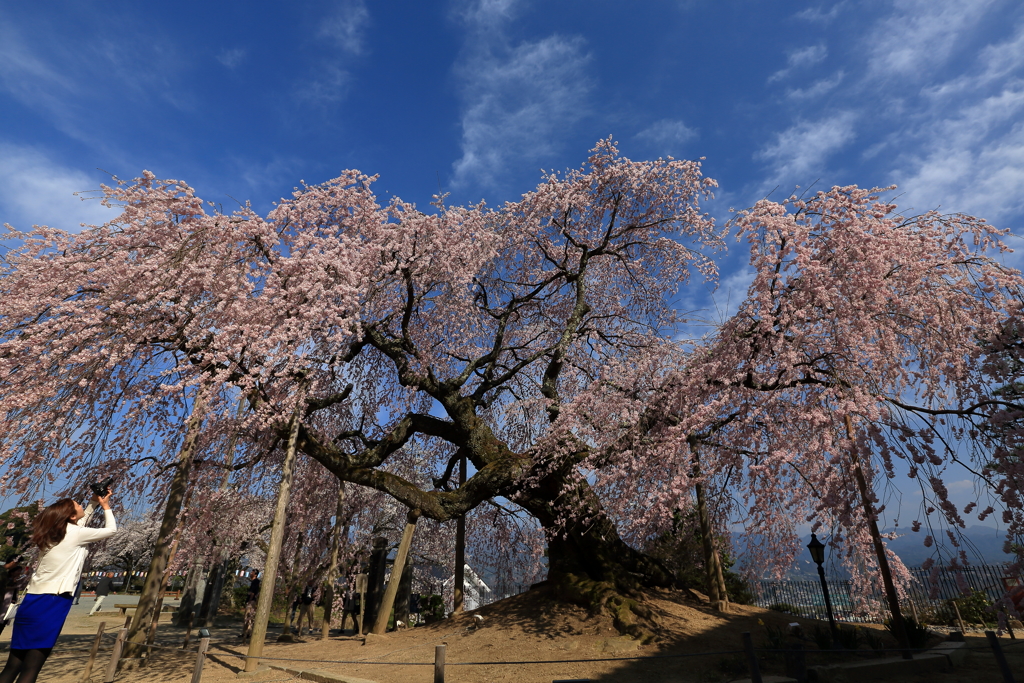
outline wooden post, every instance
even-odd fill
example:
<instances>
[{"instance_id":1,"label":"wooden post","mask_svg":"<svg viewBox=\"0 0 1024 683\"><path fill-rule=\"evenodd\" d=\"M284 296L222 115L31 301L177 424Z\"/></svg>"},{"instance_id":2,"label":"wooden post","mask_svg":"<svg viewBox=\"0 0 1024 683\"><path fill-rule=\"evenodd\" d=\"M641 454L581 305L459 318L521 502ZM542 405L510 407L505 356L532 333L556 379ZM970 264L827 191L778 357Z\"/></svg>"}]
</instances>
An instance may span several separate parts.
<instances>
[{"instance_id":1,"label":"wooden post","mask_svg":"<svg viewBox=\"0 0 1024 683\"><path fill-rule=\"evenodd\" d=\"M453 599L453 614L459 614L464 610L465 564L465 549L466 517L463 513L457 518L456 525L454 582ZM460 487L466 482L467 468L467 459L463 454L460 459L459 480Z\"/></svg>"},{"instance_id":2,"label":"wooden post","mask_svg":"<svg viewBox=\"0 0 1024 683\"><path fill-rule=\"evenodd\" d=\"M1004 683L1015 683L1014 677L1004 655L996 633L992 631L986 631L985 633L1002 675Z\"/></svg>"},{"instance_id":3,"label":"wooden post","mask_svg":"<svg viewBox=\"0 0 1024 683\"><path fill-rule=\"evenodd\" d=\"M110 661L107 667L106 673L104 677L104 683L113 683L117 670L119 661L128 631L127 627L120 629L113 647Z\"/></svg>"},{"instance_id":4,"label":"wooden post","mask_svg":"<svg viewBox=\"0 0 1024 683\"><path fill-rule=\"evenodd\" d=\"M199 649L198 647L197 656L193 673L191 683L201 683L203 669L210 640L210 637L205 637L200 640Z\"/></svg>"},{"instance_id":5,"label":"wooden post","mask_svg":"<svg viewBox=\"0 0 1024 683\"><path fill-rule=\"evenodd\" d=\"M93 643L91 647L87 664L81 678L81 683L88 683L91 676L92 671L97 654L105 628L105 621L100 623Z\"/></svg>"},{"instance_id":6,"label":"wooden post","mask_svg":"<svg viewBox=\"0 0 1024 683\"><path fill-rule=\"evenodd\" d=\"M764 683L759 670L759 667L750 632L742 632L743 649L745 651L751 676L751 683Z\"/></svg>"},{"instance_id":7,"label":"wooden post","mask_svg":"<svg viewBox=\"0 0 1024 683\"><path fill-rule=\"evenodd\" d=\"M303 404L304 391L300 390L300 394L295 413L292 417L281 477L272 527L270 543L267 551L263 579L244 669L247 673L257 669L265 640L269 616L275 591L276 575L284 538L286 515L294 472L301 411Z\"/></svg>"},{"instance_id":8,"label":"wooden post","mask_svg":"<svg viewBox=\"0 0 1024 683\"><path fill-rule=\"evenodd\" d=\"M966 634L966 628L961 616L956 599L951 600L961 631L961 633Z\"/></svg>"},{"instance_id":9,"label":"wooden post","mask_svg":"<svg viewBox=\"0 0 1024 683\"><path fill-rule=\"evenodd\" d=\"M915 624L920 625L920 621L916 605L913 599L909 598L912 614Z\"/></svg>"},{"instance_id":10,"label":"wooden post","mask_svg":"<svg viewBox=\"0 0 1024 683\"><path fill-rule=\"evenodd\" d=\"M912 659L907 633L900 609L899 602L885 550L878 527L866 480L857 452L854 430L851 417L847 414L845 420L847 435L850 442L850 455L853 466L853 472L859 488L865 515L874 547L891 615L893 630L901 646L903 659Z\"/></svg>"},{"instance_id":11,"label":"wooden post","mask_svg":"<svg viewBox=\"0 0 1024 683\"><path fill-rule=\"evenodd\" d=\"M394 562L390 580L388 582L382 602L371 632L379 635L385 632L401 578L408 556L416 524L420 515L420 510L414 510L409 512L398 551Z\"/></svg>"},{"instance_id":12,"label":"wooden post","mask_svg":"<svg viewBox=\"0 0 1024 683\"><path fill-rule=\"evenodd\" d=\"M434 683L445 683L445 666L446 644L442 644L435 647Z\"/></svg>"},{"instance_id":13,"label":"wooden post","mask_svg":"<svg viewBox=\"0 0 1024 683\"><path fill-rule=\"evenodd\" d=\"M358 574L356 577L356 590L360 597L360 609L358 617L358 634L362 635L364 627L365 606L367 589L368 578L368 574Z\"/></svg>"},{"instance_id":14,"label":"wooden post","mask_svg":"<svg viewBox=\"0 0 1024 683\"><path fill-rule=\"evenodd\" d=\"M326 640L329 634L335 596L334 587L337 576L338 565L343 525L343 517L345 505L345 482L340 482L336 508L335 523L332 535L330 557L328 569L324 584L324 616L321 635L321 640ZM344 535L347 541L347 531Z\"/></svg>"},{"instance_id":15,"label":"wooden post","mask_svg":"<svg viewBox=\"0 0 1024 683\"><path fill-rule=\"evenodd\" d=\"M706 498L703 485L699 482L695 486L697 502L698 517L702 538L702 546L709 599L712 607L719 611L728 611L728 596L725 586L720 557L714 542L713 531L706 503ZM696 441L691 440L690 444L693 466L693 476L698 479L701 475L699 452L699 447Z\"/></svg>"}]
</instances>

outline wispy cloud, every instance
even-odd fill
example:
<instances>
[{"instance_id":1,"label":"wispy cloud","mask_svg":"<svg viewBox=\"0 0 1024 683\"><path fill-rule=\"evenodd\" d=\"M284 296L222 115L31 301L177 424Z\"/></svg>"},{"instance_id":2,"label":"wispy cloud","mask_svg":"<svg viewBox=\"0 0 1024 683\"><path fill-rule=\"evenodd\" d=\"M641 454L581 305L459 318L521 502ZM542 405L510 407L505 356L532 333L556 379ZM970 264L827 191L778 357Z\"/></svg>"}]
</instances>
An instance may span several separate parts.
<instances>
[{"instance_id":1,"label":"wispy cloud","mask_svg":"<svg viewBox=\"0 0 1024 683\"><path fill-rule=\"evenodd\" d=\"M369 23L370 14L363 0L343 0L337 2L331 13L322 20L318 33L319 37L329 40L342 50L352 54L361 54L364 49L365 30Z\"/></svg>"},{"instance_id":2,"label":"wispy cloud","mask_svg":"<svg viewBox=\"0 0 1024 683\"><path fill-rule=\"evenodd\" d=\"M102 206L97 199L83 200L82 196L94 196L101 180L55 162L44 153L33 147L0 143L0 223L9 223L19 229L26 229L36 224L49 226L71 231L78 231L81 224L100 224L115 217L115 212ZM81 196L75 196L74 192L86 192Z\"/></svg>"},{"instance_id":3,"label":"wispy cloud","mask_svg":"<svg viewBox=\"0 0 1024 683\"><path fill-rule=\"evenodd\" d=\"M247 55L247 51L238 47L233 49L226 49L221 51L216 58L222 65L229 69L234 69L242 63Z\"/></svg>"},{"instance_id":4,"label":"wispy cloud","mask_svg":"<svg viewBox=\"0 0 1024 683\"><path fill-rule=\"evenodd\" d=\"M636 135L636 139L646 144L660 154L679 154L684 144L696 138L698 134L696 130L688 126L682 120L662 119L649 126Z\"/></svg>"},{"instance_id":5,"label":"wispy cloud","mask_svg":"<svg viewBox=\"0 0 1024 683\"><path fill-rule=\"evenodd\" d=\"M830 156L842 148L853 139L856 116L853 112L845 111L816 121L799 121L777 135L775 141L758 152L755 157L770 163L770 183L800 183L812 181L825 170L825 163Z\"/></svg>"},{"instance_id":6,"label":"wispy cloud","mask_svg":"<svg viewBox=\"0 0 1024 683\"><path fill-rule=\"evenodd\" d=\"M969 35L969 30L977 24L996 0L896 0L893 13L879 20L870 32L868 68L871 77L884 79L895 78L919 80L943 66Z\"/></svg>"},{"instance_id":7,"label":"wispy cloud","mask_svg":"<svg viewBox=\"0 0 1024 683\"><path fill-rule=\"evenodd\" d=\"M302 81L296 86L295 95L298 100L306 104L320 107L333 104L343 99L347 91L350 80L350 75L348 71L332 64L324 64L315 75Z\"/></svg>"},{"instance_id":8,"label":"wispy cloud","mask_svg":"<svg viewBox=\"0 0 1024 683\"><path fill-rule=\"evenodd\" d=\"M582 38L552 35L542 39L511 45L504 35L502 21L510 15L514 3L502 0L484 0L465 7L460 14L467 23L468 34L467 43L456 69L463 102L461 118L461 156L453 164L453 186L493 186L511 163L541 161L557 148L559 136L586 114L590 83L585 70L589 59Z\"/></svg>"},{"instance_id":9,"label":"wispy cloud","mask_svg":"<svg viewBox=\"0 0 1024 683\"><path fill-rule=\"evenodd\" d=\"M771 75L768 80L769 83L783 79L787 77L795 71L814 65L823 61L827 56L828 52L826 46L822 44L819 44L790 51L787 56L787 67L776 72Z\"/></svg>"},{"instance_id":10,"label":"wispy cloud","mask_svg":"<svg viewBox=\"0 0 1024 683\"><path fill-rule=\"evenodd\" d=\"M786 96L792 100L808 100L818 98L834 90L843 81L845 74L844 70L840 70L828 78L818 80L805 88L791 88L786 91Z\"/></svg>"},{"instance_id":11,"label":"wispy cloud","mask_svg":"<svg viewBox=\"0 0 1024 683\"><path fill-rule=\"evenodd\" d=\"M823 24L831 23L834 19L838 17L839 13L845 9L847 2L844 0L841 2L835 3L829 6L827 10L822 6L807 8L798 12L794 15L797 19L809 22Z\"/></svg>"}]
</instances>

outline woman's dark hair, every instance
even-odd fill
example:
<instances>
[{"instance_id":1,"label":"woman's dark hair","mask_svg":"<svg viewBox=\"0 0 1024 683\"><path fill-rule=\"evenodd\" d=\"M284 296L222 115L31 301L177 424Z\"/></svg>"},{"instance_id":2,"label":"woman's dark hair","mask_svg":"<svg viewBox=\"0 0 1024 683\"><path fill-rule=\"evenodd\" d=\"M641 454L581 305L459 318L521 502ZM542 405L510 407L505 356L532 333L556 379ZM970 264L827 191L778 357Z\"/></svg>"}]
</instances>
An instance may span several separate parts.
<instances>
[{"instance_id":1,"label":"woman's dark hair","mask_svg":"<svg viewBox=\"0 0 1024 683\"><path fill-rule=\"evenodd\" d=\"M45 552L62 541L66 534L67 524L71 522L77 511L73 499L65 498L58 501L46 508L36 516L33 522L33 532L31 538L31 542L39 547L40 551Z\"/></svg>"}]
</instances>

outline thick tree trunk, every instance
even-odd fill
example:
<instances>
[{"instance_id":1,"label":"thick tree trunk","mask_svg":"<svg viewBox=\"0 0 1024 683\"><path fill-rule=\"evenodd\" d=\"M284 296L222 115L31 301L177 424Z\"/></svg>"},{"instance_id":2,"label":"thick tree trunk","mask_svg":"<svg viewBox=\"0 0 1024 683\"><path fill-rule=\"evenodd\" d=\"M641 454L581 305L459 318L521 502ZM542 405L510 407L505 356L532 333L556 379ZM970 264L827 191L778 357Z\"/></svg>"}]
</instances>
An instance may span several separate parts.
<instances>
[{"instance_id":1,"label":"thick tree trunk","mask_svg":"<svg viewBox=\"0 0 1024 683\"><path fill-rule=\"evenodd\" d=\"M707 506L706 497L703 484L697 483L695 487L698 517L701 534L702 547L705 573L707 578L708 596L712 606L719 611L728 611L728 598L720 556L716 547L714 537L714 531ZM693 476L699 481L701 474L699 451L699 446L694 441L690 444L693 461Z\"/></svg>"},{"instance_id":2,"label":"thick tree trunk","mask_svg":"<svg viewBox=\"0 0 1024 683\"><path fill-rule=\"evenodd\" d=\"M197 594L197 588L201 578L204 568L202 560L192 566L187 573L178 609L175 616L175 624L180 627L185 627L188 625L190 616L194 613Z\"/></svg>"},{"instance_id":3,"label":"thick tree trunk","mask_svg":"<svg viewBox=\"0 0 1024 683\"><path fill-rule=\"evenodd\" d=\"M126 658L139 657L143 645L147 637L147 631L158 609L166 570L173 550L176 527L185 496L190 472L205 411L205 400L201 395L196 398L186 428L186 433L179 455L156 545L138 605L129 628L124 654Z\"/></svg>"}]
</instances>

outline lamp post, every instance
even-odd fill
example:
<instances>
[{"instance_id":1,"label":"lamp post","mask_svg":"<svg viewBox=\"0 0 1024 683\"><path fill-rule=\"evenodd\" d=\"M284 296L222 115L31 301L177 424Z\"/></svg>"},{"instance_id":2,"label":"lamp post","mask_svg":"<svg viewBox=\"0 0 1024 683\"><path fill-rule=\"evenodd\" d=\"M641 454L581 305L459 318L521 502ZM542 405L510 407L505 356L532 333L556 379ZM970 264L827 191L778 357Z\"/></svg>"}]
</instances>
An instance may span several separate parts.
<instances>
[{"instance_id":1,"label":"lamp post","mask_svg":"<svg viewBox=\"0 0 1024 683\"><path fill-rule=\"evenodd\" d=\"M823 592L833 645L834 646L838 645L837 631L832 608L829 591L826 580L823 566L825 545L818 540L813 532L811 539L807 547L811 555L812 559L816 564Z\"/></svg>"}]
</instances>

